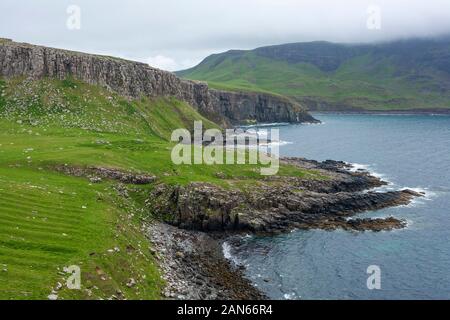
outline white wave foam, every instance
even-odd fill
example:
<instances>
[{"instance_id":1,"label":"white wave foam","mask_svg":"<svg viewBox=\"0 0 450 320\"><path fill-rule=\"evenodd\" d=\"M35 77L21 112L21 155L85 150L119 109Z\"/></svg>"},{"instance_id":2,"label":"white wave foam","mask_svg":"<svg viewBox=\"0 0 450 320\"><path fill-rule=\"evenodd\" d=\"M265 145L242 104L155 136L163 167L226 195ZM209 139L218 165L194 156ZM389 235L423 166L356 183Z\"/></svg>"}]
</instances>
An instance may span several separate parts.
<instances>
[{"instance_id":1,"label":"white wave foam","mask_svg":"<svg viewBox=\"0 0 450 320\"><path fill-rule=\"evenodd\" d=\"M223 242L222 246L223 252L224 257L229 260L233 259L232 258L231 250L231 246L226 242Z\"/></svg>"},{"instance_id":2,"label":"white wave foam","mask_svg":"<svg viewBox=\"0 0 450 320\"><path fill-rule=\"evenodd\" d=\"M374 176L379 178L388 183L388 185L377 187L371 191L383 191L404 190L408 189L423 195L423 197L416 198L413 202L416 201L424 200L428 201L434 199L438 194L438 192L431 191L428 187L409 187L401 186L397 185L391 181L390 182L385 174L381 174L375 171L371 167L371 165L355 163L346 162L350 167L346 169L351 172L359 172L364 171L369 173Z\"/></svg>"},{"instance_id":3,"label":"white wave foam","mask_svg":"<svg viewBox=\"0 0 450 320\"><path fill-rule=\"evenodd\" d=\"M282 140L278 141L273 141L266 143L261 143L257 145L247 145L249 146L243 145L237 145L237 148L240 149L247 149L245 148L252 149L257 149L261 152L268 153L270 153L271 148L276 147L276 146L279 147L287 145L293 144L293 142L285 141Z\"/></svg>"},{"instance_id":4,"label":"white wave foam","mask_svg":"<svg viewBox=\"0 0 450 320\"><path fill-rule=\"evenodd\" d=\"M285 126L286 126L290 125L290 123L282 122L276 123L278 122L273 122L275 123L265 123L250 125L246 126L242 126L239 128L249 128L266 127Z\"/></svg>"},{"instance_id":5,"label":"white wave foam","mask_svg":"<svg viewBox=\"0 0 450 320\"><path fill-rule=\"evenodd\" d=\"M322 121L318 123L316 122L304 122L299 125L324 125L327 123Z\"/></svg>"},{"instance_id":6,"label":"white wave foam","mask_svg":"<svg viewBox=\"0 0 450 320\"><path fill-rule=\"evenodd\" d=\"M347 162L345 163L349 165L352 166L347 169L351 172L355 172L364 170L365 171L369 171L369 165L362 164L356 163L351 163Z\"/></svg>"},{"instance_id":7,"label":"white wave foam","mask_svg":"<svg viewBox=\"0 0 450 320\"><path fill-rule=\"evenodd\" d=\"M412 228L410 227L414 224L413 220L407 219L405 219L406 224L405 229L407 229ZM400 228L399 230L401 230Z\"/></svg>"},{"instance_id":8,"label":"white wave foam","mask_svg":"<svg viewBox=\"0 0 450 320\"><path fill-rule=\"evenodd\" d=\"M222 248L223 254L225 258L226 259L230 261L235 265L237 266L241 265L241 261L236 257L232 254L232 248L230 244L225 241L224 243L223 241Z\"/></svg>"},{"instance_id":9,"label":"white wave foam","mask_svg":"<svg viewBox=\"0 0 450 320\"><path fill-rule=\"evenodd\" d=\"M283 296L285 300L295 300L297 297L295 293L285 293L287 294L283 294L285 295Z\"/></svg>"},{"instance_id":10,"label":"white wave foam","mask_svg":"<svg viewBox=\"0 0 450 320\"><path fill-rule=\"evenodd\" d=\"M373 170L371 166L366 164L352 163L347 162L345 163L351 166L347 171L354 172L359 172L364 171L388 183L386 185L374 188L365 192L373 191L378 192L386 192L398 190L404 190L408 189L423 195L423 197L417 197L413 198L409 204L404 207L414 207L422 205L427 201L433 200L437 195L437 193L432 191L427 188L421 187L410 187L400 186L392 182L385 174L381 174Z\"/></svg>"},{"instance_id":11,"label":"white wave foam","mask_svg":"<svg viewBox=\"0 0 450 320\"><path fill-rule=\"evenodd\" d=\"M429 190L428 188L416 187L414 188L405 188L403 189L408 189L413 191L424 195L423 199L430 200L438 195L436 194L438 193Z\"/></svg>"},{"instance_id":12,"label":"white wave foam","mask_svg":"<svg viewBox=\"0 0 450 320\"><path fill-rule=\"evenodd\" d=\"M264 148L276 146L283 146L293 144L293 142L281 140L270 140L267 130L257 130L251 129L243 133L238 133L228 136L232 139L242 137L250 138L254 138L256 143L256 139L262 139L267 141L262 143L262 141L258 144L238 144L237 145L238 148L246 148L244 147L254 148L258 147ZM227 146L227 148L234 148L234 146Z\"/></svg>"},{"instance_id":13,"label":"white wave foam","mask_svg":"<svg viewBox=\"0 0 450 320\"><path fill-rule=\"evenodd\" d=\"M280 140L278 141L272 141L267 143L263 143L259 145L264 147L267 146L271 147L269 146L281 146L293 144L293 142Z\"/></svg>"},{"instance_id":14,"label":"white wave foam","mask_svg":"<svg viewBox=\"0 0 450 320\"><path fill-rule=\"evenodd\" d=\"M392 182L388 180L387 176L384 174L379 173L373 170L372 166L367 164L354 163L346 162L346 164L350 166L350 167L346 169L351 172L359 172L364 171L369 173L373 176L378 178L388 183L388 186L391 186L394 184ZM386 187L388 187L387 186L383 186Z\"/></svg>"},{"instance_id":15,"label":"white wave foam","mask_svg":"<svg viewBox=\"0 0 450 320\"><path fill-rule=\"evenodd\" d=\"M413 198L409 204L405 206L409 208L416 207L424 205L427 201L431 201L436 197L439 195L435 192L431 191L427 188L417 187L413 188L402 188L402 190L406 190L407 189L419 193L423 195L422 197L417 197Z\"/></svg>"},{"instance_id":16,"label":"white wave foam","mask_svg":"<svg viewBox=\"0 0 450 320\"><path fill-rule=\"evenodd\" d=\"M268 135L268 131L264 129L263 130L249 129L245 131L245 133L236 134L236 136L242 135L247 136L263 137L267 137Z\"/></svg>"}]
</instances>

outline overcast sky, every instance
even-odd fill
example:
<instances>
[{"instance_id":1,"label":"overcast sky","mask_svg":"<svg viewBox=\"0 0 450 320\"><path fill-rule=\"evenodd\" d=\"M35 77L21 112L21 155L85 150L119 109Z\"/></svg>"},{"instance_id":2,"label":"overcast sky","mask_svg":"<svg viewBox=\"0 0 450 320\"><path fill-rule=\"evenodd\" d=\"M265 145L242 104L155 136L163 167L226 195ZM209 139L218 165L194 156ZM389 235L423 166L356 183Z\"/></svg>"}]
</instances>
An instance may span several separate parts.
<instances>
[{"instance_id":1,"label":"overcast sky","mask_svg":"<svg viewBox=\"0 0 450 320\"><path fill-rule=\"evenodd\" d=\"M318 40L341 42L371 42L411 37L437 36L450 33L450 0L245 0L69 0L0 0L0 36L20 41L93 53L107 54L144 62L166 70L177 70L194 66L209 54L234 49L249 49L265 45ZM77 29L77 12L68 10L69 5L76 5L80 10L80 29ZM377 18L379 11L381 20Z\"/></svg>"}]
</instances>

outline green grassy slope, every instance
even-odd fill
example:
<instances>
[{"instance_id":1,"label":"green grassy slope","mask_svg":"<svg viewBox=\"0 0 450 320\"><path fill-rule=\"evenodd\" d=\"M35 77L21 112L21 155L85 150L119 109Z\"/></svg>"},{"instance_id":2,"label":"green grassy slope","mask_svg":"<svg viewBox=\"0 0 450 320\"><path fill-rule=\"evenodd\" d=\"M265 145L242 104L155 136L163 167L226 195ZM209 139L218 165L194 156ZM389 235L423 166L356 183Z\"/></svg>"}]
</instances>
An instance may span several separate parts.
<instances>
[{"instance_id":1,"label":"green grassy slope","mask_svg":"<svg viewBox=\"0 0 450 320\"><path fill-rule=\"evenodd\" d=\"M227 187L252 185L260 176L257 166L241 165L205 166L176 166L171 162L170 155L173 144L169 140L171 131L176 128L192 128L194 120L203 120L205 128L217 127L184 103L170 98L130 101L97 87L70 80L60 81L47 79L36 81L18 79L10 81L0 81L0 299L46 299L58 282L64 283L65 275L62 271L65 266L78 265L82 271L82 291L64 289L58 292L59 298L72 299L107 299L113 296L131 299L158 299L163 285L155 259L149 252L150 244L141 230L142 219L147 219L150 213L146 212L144 201L153 185L127 186L130 197L126 198L119 195L116 182L105 180L92 185L88 179L68 176L53 169L57 165L87 166L92 165L149 173L156 176L161 183L182 184L197 181L211 182ZM285 166L280 169L280 175L294 175L315 178L323 178L316 173ZM125 284L132 277L138 284L130 288ZM217 176L217 171L228 179L222 179Z\"/></svg>"},{"instance_id":2,"label":"green grassy slope","mask_svg":"<svg viewBox=\"0 0 450 320\"><path fill-rule=\"evenodd\" d=\"M178 72L180 76L191 79L207 81L212 87L231 90L242 90L272 92L290 97L306 104L311 108L330 109L334 110L360 108L370 110L391 110L431 108L450 108L450 40L432 41L411 40L402 42L374 45L340 45L320 42L292 44L261 48L249 51L231 51L210 56L197 66L191 69Z\"/></svg>"}]
</instances>

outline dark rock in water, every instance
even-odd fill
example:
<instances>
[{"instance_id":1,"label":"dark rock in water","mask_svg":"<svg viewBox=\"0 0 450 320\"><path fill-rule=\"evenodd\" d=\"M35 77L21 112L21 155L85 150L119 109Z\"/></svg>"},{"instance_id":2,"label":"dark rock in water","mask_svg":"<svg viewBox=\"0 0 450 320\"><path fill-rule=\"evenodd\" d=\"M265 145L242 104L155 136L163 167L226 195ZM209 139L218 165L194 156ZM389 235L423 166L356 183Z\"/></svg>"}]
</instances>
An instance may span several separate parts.
<instances>
[{"instance_id":1,"label":"dark rock in water","mask_svg":"<svg viewBox=\"0 0 450 320\"><path fill-rule=\"evenodd\" d=\"M366 191L384 184L379 178L373 177L365 172L349 172L341 162L327 161L323 163L293 158L285 160L300 167L317 170L328 178L316 180L293 177L270 177L250 190L230 190L206 183L193 183L183 186L157 185L146 202L151 211L161 216L165 221L185 229L208 231L247 231L261 233L273 233L287 231L296 228L317 228L329 230L339 228L350 230L387 230L405 227L405 223L394 218L382 219L346 219L357 213L389 207L408 204L413 198L422 195L410 190L383 192Z\"/></svg>"},{"instance_id":2,"label":"dark rock in water","mask_svg":"<svg viewBox=\"0 0 450 320\"><path fill-rule=\"evenodd\" d=\"M305 122L319 122L310 115L301 105L286 98L268 94L260 93L229 92L210 89L206 83L194 81L182 80L172 73L153 68L146 64L110 57L89 54L7 41L0 41L0 77L10 78L26 76L35 79L49 77L63 80L72 77L90 84L99 85L129 98L152 97L173 97L185 101L195 108L206 117L226 127L243 121L300 123Z\"/></svg>"}]
</instances>

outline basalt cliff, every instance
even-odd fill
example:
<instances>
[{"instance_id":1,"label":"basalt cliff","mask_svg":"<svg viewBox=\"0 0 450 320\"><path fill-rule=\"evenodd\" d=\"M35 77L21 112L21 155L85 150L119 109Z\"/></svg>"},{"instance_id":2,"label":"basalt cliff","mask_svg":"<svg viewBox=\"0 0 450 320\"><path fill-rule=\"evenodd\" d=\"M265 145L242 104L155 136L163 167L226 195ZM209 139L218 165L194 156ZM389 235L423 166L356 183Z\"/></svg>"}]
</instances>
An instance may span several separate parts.
<instances>
[{"instance_id":1,"label":"basalt cliff","mask_svg":"<svg viewBox=\"0 0 450 320\"><path fill-rule=\"evenodd\" d=\"M249 121L264 122L287 122L291 123L312 122L317 122L302 106L286 98L269 94L236 92L230 92L211 89L206 83L181 79L172 73L153 68L146 64L112 57L88 54L21 43L17 43L7 39L0 39L0 77L9 78L25 76L34 79L46 77L61 79L71 77L92 84L101 86L122 95L130 98L170 96L175 97L188 103L209 119L226 127L235 124Z\"/></svg>"}]
</instances>

